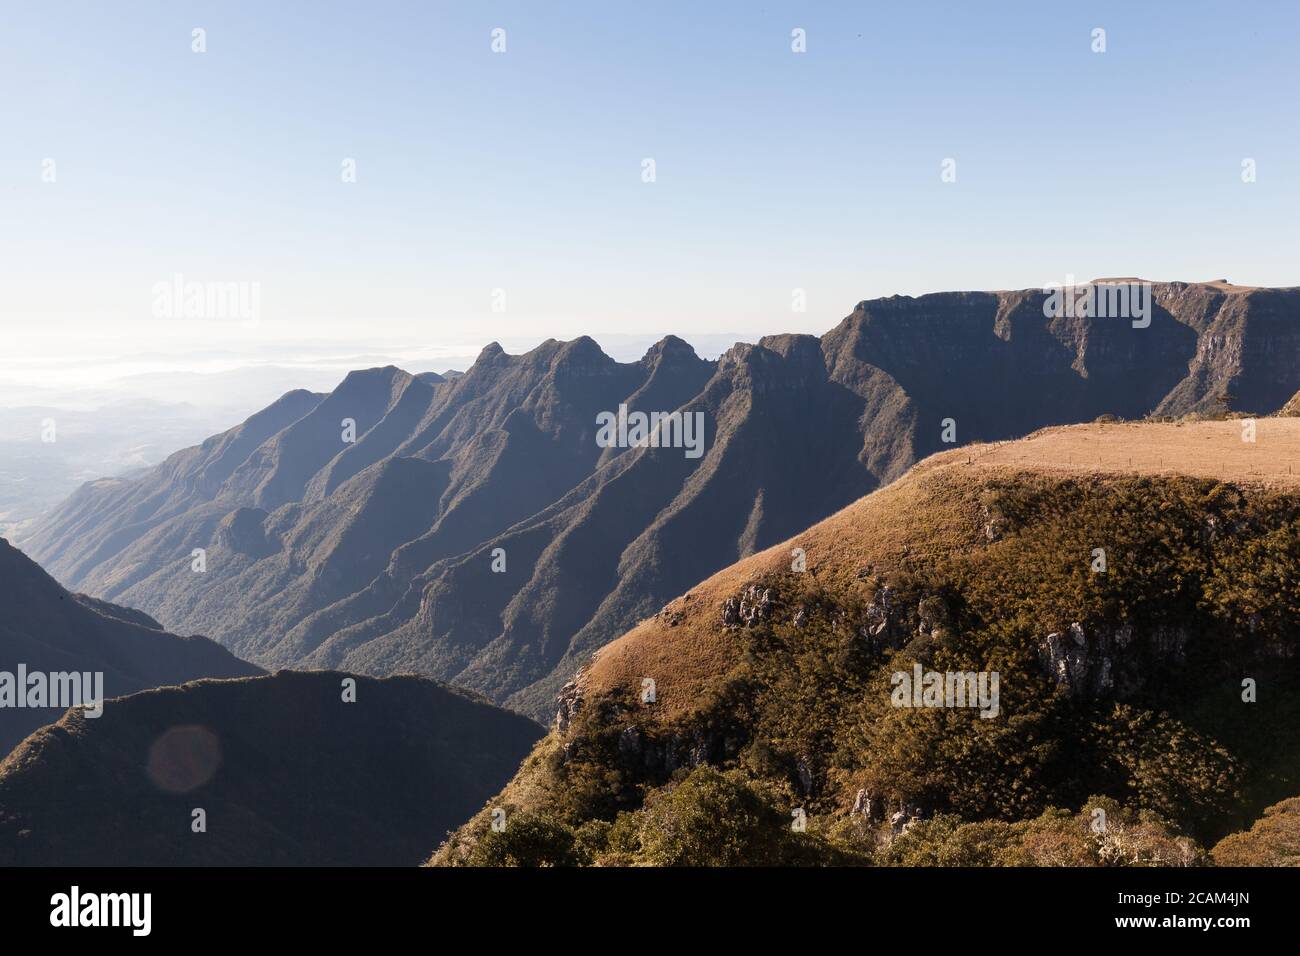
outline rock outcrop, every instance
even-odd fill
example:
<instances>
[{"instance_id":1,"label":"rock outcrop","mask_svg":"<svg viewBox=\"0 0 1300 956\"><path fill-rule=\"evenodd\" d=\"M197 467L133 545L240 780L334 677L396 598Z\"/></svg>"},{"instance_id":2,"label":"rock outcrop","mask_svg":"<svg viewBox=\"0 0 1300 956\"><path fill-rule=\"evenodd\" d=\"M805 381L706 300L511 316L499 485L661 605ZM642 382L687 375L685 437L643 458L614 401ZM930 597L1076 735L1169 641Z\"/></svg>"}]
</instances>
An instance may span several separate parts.
<instances>
[{"instance_id":1,"label":"rock outcrop","mask_svg":"<svg viewBox=\"0 0 1300 956\"><path fill-rule=\"evenodd\" d=\"M740 594L728 599L724 604L722 610L722 623L728 627L752 627L770 620L779 604L774 589L755 584L749 586Z\"/></svg>"},{"instance_id":2,"label":"rock outcrop","mask_svg":"<svg viewBox=\"0 0 1300 956\"><path fill-rule=\"evenodd\" d=\"M1138 645L1133 625L1126 623L1111 629L1093 629L1090 634L1079 622L1073 622L1066 632L1051 632L1040 644L1039 657L1044 673L1073 696L1086 699L1108 696L1126 697L1138 691L1149 678L1151 666L1177 666L1185 663L1186 632L1177 628L1157 627Z\"/></svg>"},{"instance_id":3,"label":"rock outcrop","mask_svg":"<svg viewBox=\"0 0 1300 956\"><path fill-rule=\"evenodd\" d=\"M557 697L557 708L555 718L555 730L562 736L567 733L578 713L581 702L581 693L577 678L564 685Z\"/></svg>"}]
</instances>

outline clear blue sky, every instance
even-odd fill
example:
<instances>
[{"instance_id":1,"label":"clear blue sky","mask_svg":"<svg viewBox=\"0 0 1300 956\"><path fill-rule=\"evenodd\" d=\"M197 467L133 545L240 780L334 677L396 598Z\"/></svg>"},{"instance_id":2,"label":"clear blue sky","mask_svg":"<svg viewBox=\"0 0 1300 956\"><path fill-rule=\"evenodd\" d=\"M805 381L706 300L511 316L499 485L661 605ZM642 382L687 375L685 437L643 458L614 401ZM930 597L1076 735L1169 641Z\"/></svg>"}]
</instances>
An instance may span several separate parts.
<instances>
[{"instance_id":1,"label":"clear blue sky","mask_svg":"<svg viewBox=\"0 0 1300 956\"><path fill-rule=\"evenodd\" d=\"M0 329L13 351L185 348L255 352L261 343L324 336L361 343L611 333L827 330L863 297L962 288L1005 288L1113 274L1277 285L1300 283L1299 4L1278 2L1106 3L521 3L20 3L6 0L0 14ZM256 329L151 317L151 287L177 272L196 280L261 282L263 320ZM807 290L807 313L791 313L791 289ZM192 28L206 28L207 53L191 53ZM807 53L791 53L791 29L806 29ZM507 30L507 53L491 53L490 31ZM1257 183L1241 183L1242 158L1257 161ZM657 183L641 182L642 158L657 161ZM506 289L506 313L491 312L491 289ZM357 183L339 181L346 157L357 160ZM1093 27L1107 30L1105 54L1091 52ZM940 163L955 158L957 182L940 182ZM41 183L43 159L56 160L57 182Z\"/></svg>"}]
</instances>

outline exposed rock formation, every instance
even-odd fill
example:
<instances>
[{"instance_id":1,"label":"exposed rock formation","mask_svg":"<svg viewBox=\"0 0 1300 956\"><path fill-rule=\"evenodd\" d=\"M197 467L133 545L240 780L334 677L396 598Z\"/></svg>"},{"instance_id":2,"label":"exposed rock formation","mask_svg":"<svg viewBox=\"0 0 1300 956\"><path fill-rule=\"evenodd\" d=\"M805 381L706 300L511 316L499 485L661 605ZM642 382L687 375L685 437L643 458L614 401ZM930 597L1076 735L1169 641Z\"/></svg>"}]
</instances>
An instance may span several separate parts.
<instances>
[{"instance_id":1,"label":"exposed rock formation","mask_svg":"<svg viewBox=\"0 0 1300 956\"><path fill-rule=\"evenodd\" d=\"M1162 666L1177 666L1185 662L1186 632L1179 629L1163 627L1154 629L1146 638L1144 649L1136 647L1134 626L1126 623L1109 631L1095 631L1089 634L1079 622L1073 622L1066 633L1053 632L1040 644L1040 659L1044 672L1074 696L1088 699L1108 695L1127 696L1139 690L1148 676L1146 664L1152 660Z\"/></svg>"},{"instance_id":2,"label":"exposed rock formation","mask_svg":"<svg viewBox=\"0 0 1300 956\"><path fill-rule=\"evenodd\" d=\"M555 729L561 735L566 734L578 712L581 701L581 692L576 679L565 684L557 698L557 709L555 717Z\"/></svg>"},{"instance_id":3,"label":"exposed rock formation","mask_svg":"<svg viewBox=\"0 0 1300 956\"><path fill-rule=\"evenodd\" d=\"M777 606L777 598L773 589L756 584L748 587L740 594L727 600L722 607L722 622L726 627L755 626L769 620Z\"/></svg>"}]
</instances>

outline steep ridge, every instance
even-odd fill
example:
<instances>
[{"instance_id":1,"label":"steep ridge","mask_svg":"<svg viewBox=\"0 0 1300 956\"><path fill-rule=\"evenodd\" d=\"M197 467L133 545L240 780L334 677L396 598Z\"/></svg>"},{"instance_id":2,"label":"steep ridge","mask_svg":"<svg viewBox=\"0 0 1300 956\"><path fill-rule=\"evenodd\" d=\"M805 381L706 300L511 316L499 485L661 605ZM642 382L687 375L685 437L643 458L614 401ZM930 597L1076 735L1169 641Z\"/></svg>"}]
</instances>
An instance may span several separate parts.
<instances>
[{"instance_id":1,"label":"steep ridge","mask_svg":"<svg viewBox=\"0 0 1300 956\"><path fill-rule=\"evenodd\" d=\"M921 865L1185 865L1209 861L1208 847L1300 790L1300 522L1300 419L1258 419L1253 442L1242 441L1243 422L1099 424L1049 428L1020 441L972 446L930 456L894 482L787 540L706 578L597 654L560 696L553 730L489 807L506 810L506 830L494 832L481 812L434 855L438 865L863 863ZM1295 858L1294 800L1273 809L1249 835L1219 843L1213 859L1231 864ZM987 700L898 699L899 676L916 671L998 676L991 709ZM794 811L803 811L804 831L789 826Z\"/></svg>"},{"instance_id":2,"label":"steep ridge","mask_svg":"<svg viewBox=\"0 0 1300 956\"><path fill-rule=\"evenodd\" d=\"M409 601L421 595L413 617L390 633L374 636L368 625L338 631L307 660L316 665L354 667L370 671L411 668L458 680L531 713L545 712L562 680L624 622L654 612L668 596L712 570L718 560L733 560L818 518L825 501L837 506L853 499L857 488L879 481L859 463L855 445L827 446L828 430L807 428L808 417L833 425L828 434L851 430L864 404L828 379L814 338L798 337L767 346L738 346L721 358L718 371L699 397L682 409L705 414L705 433L712 436L710 452L696 463L675 449L639 448L611 463L539 516L521 523L467 555L435 565L407 591ZM500 547L508 558L504 574L492 571L491 551ZM506 696L521 686L528 692Z\"/></svg>"},{"instance_id":3,"label":"steep ridge","mask_svg":"<svg viewBox=\"0 0 1300 956\"><path fill-rule=\"evenodd\" d=\"M41 673L48 682L51 674L101 672L105 698L205 677L243 677L262 673L261 669L233 656L229 651L204 637L182 637L163 631L160 625L145 613L66 591L20 551L0 537L0 671L14 676L16 694L26 695L28 687L16 685L19 664L30 674ZM0 706L0 750L6 752L36 728L59 719L67 706L18 707L16 698ZM93 687L85 687L82 695L93 694Z\"/></svg>"},{"instance_id":4,"label":"steep ridge","mask_svg":"<svg viewBox=\"0 0 1300 956\"><path fill-rule=\"evenodd\" d=\"M312 477L344 452L344 433L350 428L357 435L369 434L391 409L400 404L400 397L406 389L414 387L423 393L430 389L408 374L391 366L350 373L338 387L307 413L258 447L224 482L219 494L236 501L248 501L257 507L272 509L288 502L301 500Z\"/></svg>"},{"instance_id":5,"label":"steep ridge","mask_svg":"<svg viewBox=\"0 0 1300 956\"><path fill-rule=\"evenodd\" d=\"M1157 283L1149 328L1115 318L1045 317L1043 292L949 293L865 301L825 336L783 335L735 347L715 362L700 360L682 340L668 337L635 363L614 363L589 339L549 341L518 357L489 345L465 374L438 381L388 368L353 374L330 397L299 397L300 413L243 456L200 483L189 478L192 450L140 480L89 484L47 519L27 544L54 574L81 590L147 610L173 629L201 630L266 666L329 666L382 674L408 669L475 688L534 715L544 715L556 690L593 651L695 581L836 511L946 444L1017 437L1044 426L1113 415L1126 418L1212 412L1227 405L1261 413L1275 411L1300 389L1300 289L1241 289L1220 283ZM688 459L681 449L598 447L596 416L624 404L632 411L682 411L705 416L705 453ZM190 571L194 548L207 549L205 574ZM341 441L343 418L356 421L356 442ZM335 523L357 528L354 534L326 533ZM203 446L236 444L220 435Z\"/></svg>"},{"instance_id":6,"label":"steep ridge","mask_svg":"<svg viewBox=\"0 0 1300 956\"><path fill-rule=\"evenodd\" d=\"M356 678L355 699L344 701L344 674L279 672L273 676L189 683L110 700L102 717L89 721L76 710L28 737L0 766L0 864L83 866L412 865L503 782L543 731L536 723L465 694L416 677Z\"/></svg>"},{"instance_id":7,"label":"steep ridge","mask_svg":"<svg viewBox=\"0 0 1300 956\"><path fill-rule=\"evenodd\" d=\"M294 390L235 428L207 440L200 445L179 451L138 479L103 479L87 483L42 522L38 532L22 544L55 577L65 581L83 580L107 560L120 566L117 556L141 536L172 518L180 518L216 497L233 472L268 439L309 412L325 396ZM103 592L104 584L86 585Z\"/></svg>"}]
</instances>

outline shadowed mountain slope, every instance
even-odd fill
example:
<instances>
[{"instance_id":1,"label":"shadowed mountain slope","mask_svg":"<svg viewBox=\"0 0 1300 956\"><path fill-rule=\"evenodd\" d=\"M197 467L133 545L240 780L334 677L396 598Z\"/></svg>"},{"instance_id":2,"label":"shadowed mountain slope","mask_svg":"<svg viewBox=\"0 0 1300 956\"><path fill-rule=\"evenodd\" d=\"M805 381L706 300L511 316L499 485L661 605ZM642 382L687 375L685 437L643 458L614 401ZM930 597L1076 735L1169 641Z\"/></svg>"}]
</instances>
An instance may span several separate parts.
<instances>
[{"instance_id":1,"label":"shadowed mountain slope","mask_svg":"<svg viewBox=\"0 0 1300 956\"><path fill-rule=\"evenodd\" d=\"M412 865L505 781L543 731L536 723L461 692L416 677L358 678L354 702L343 701L343 674L281 672L271 676L234 680L205 680L108 701L103 716L90 721L76 711L29 736L0 766L0 864L81 866ZM195 808L204 810L205 831L195 832Z\"/></svg>"},{"instance_id":2,"label":"shadowed mountain slope","mask_svg":"<svg viewBox=\"0 0 1300 956\"><path fill-rule=\"evenodd\" d=\"M103 672L103 696L111 697L204 677L244 677L262 673L261 669L233 656L229 651L204 637L183 637L167 633L148 614L81 595L69 593L20 551L0 537L0 671L15 675L20 664L30 673ZM16 707L10 703L0 708L0 750L6 753L35 728L59 719L66 706ZM93 693L93 687L86 687L83 693Z\"/></svg>"},{"instance_id":3,"label":"shadowed mountain slope","mask_svg":"<svg viewBox=\"0 0 1300 956\"><path fill-rule=\"evenodd\" d=\"M1057 423L1214 411L1220 400L1261 414L1278 410L1300 387L1300 291L1165 282L1154 287L1151 325L1141 329L1120 318L1045 317L1043 292L950 293L866 301L825 336L783 335L732 348L714 363L702 360L681 340L667 337L636 363L615 363L589 338L543 344L518 357L489 345L464 375L439 380L386 368L354 373L328 397L295 392L231 433L179 454L141 479L88 484L49 516L27 543L59 579L91 594L144 609L173 629L202 630L248 658L270 666L310 665L385 674L408 669L474 688L533 715L544 715L555 692L590 653L702 577L794 533L896 477L952 437L958 443L1012 438ZM682 448L600 448L595 417L625 404L630 410L700 413L706 426L703 456L688 458ZM206 549L206 573L190 570L194 548ZM355 423L355 441L345 441L345 421Z\"/></svg>"}]
</instances>

